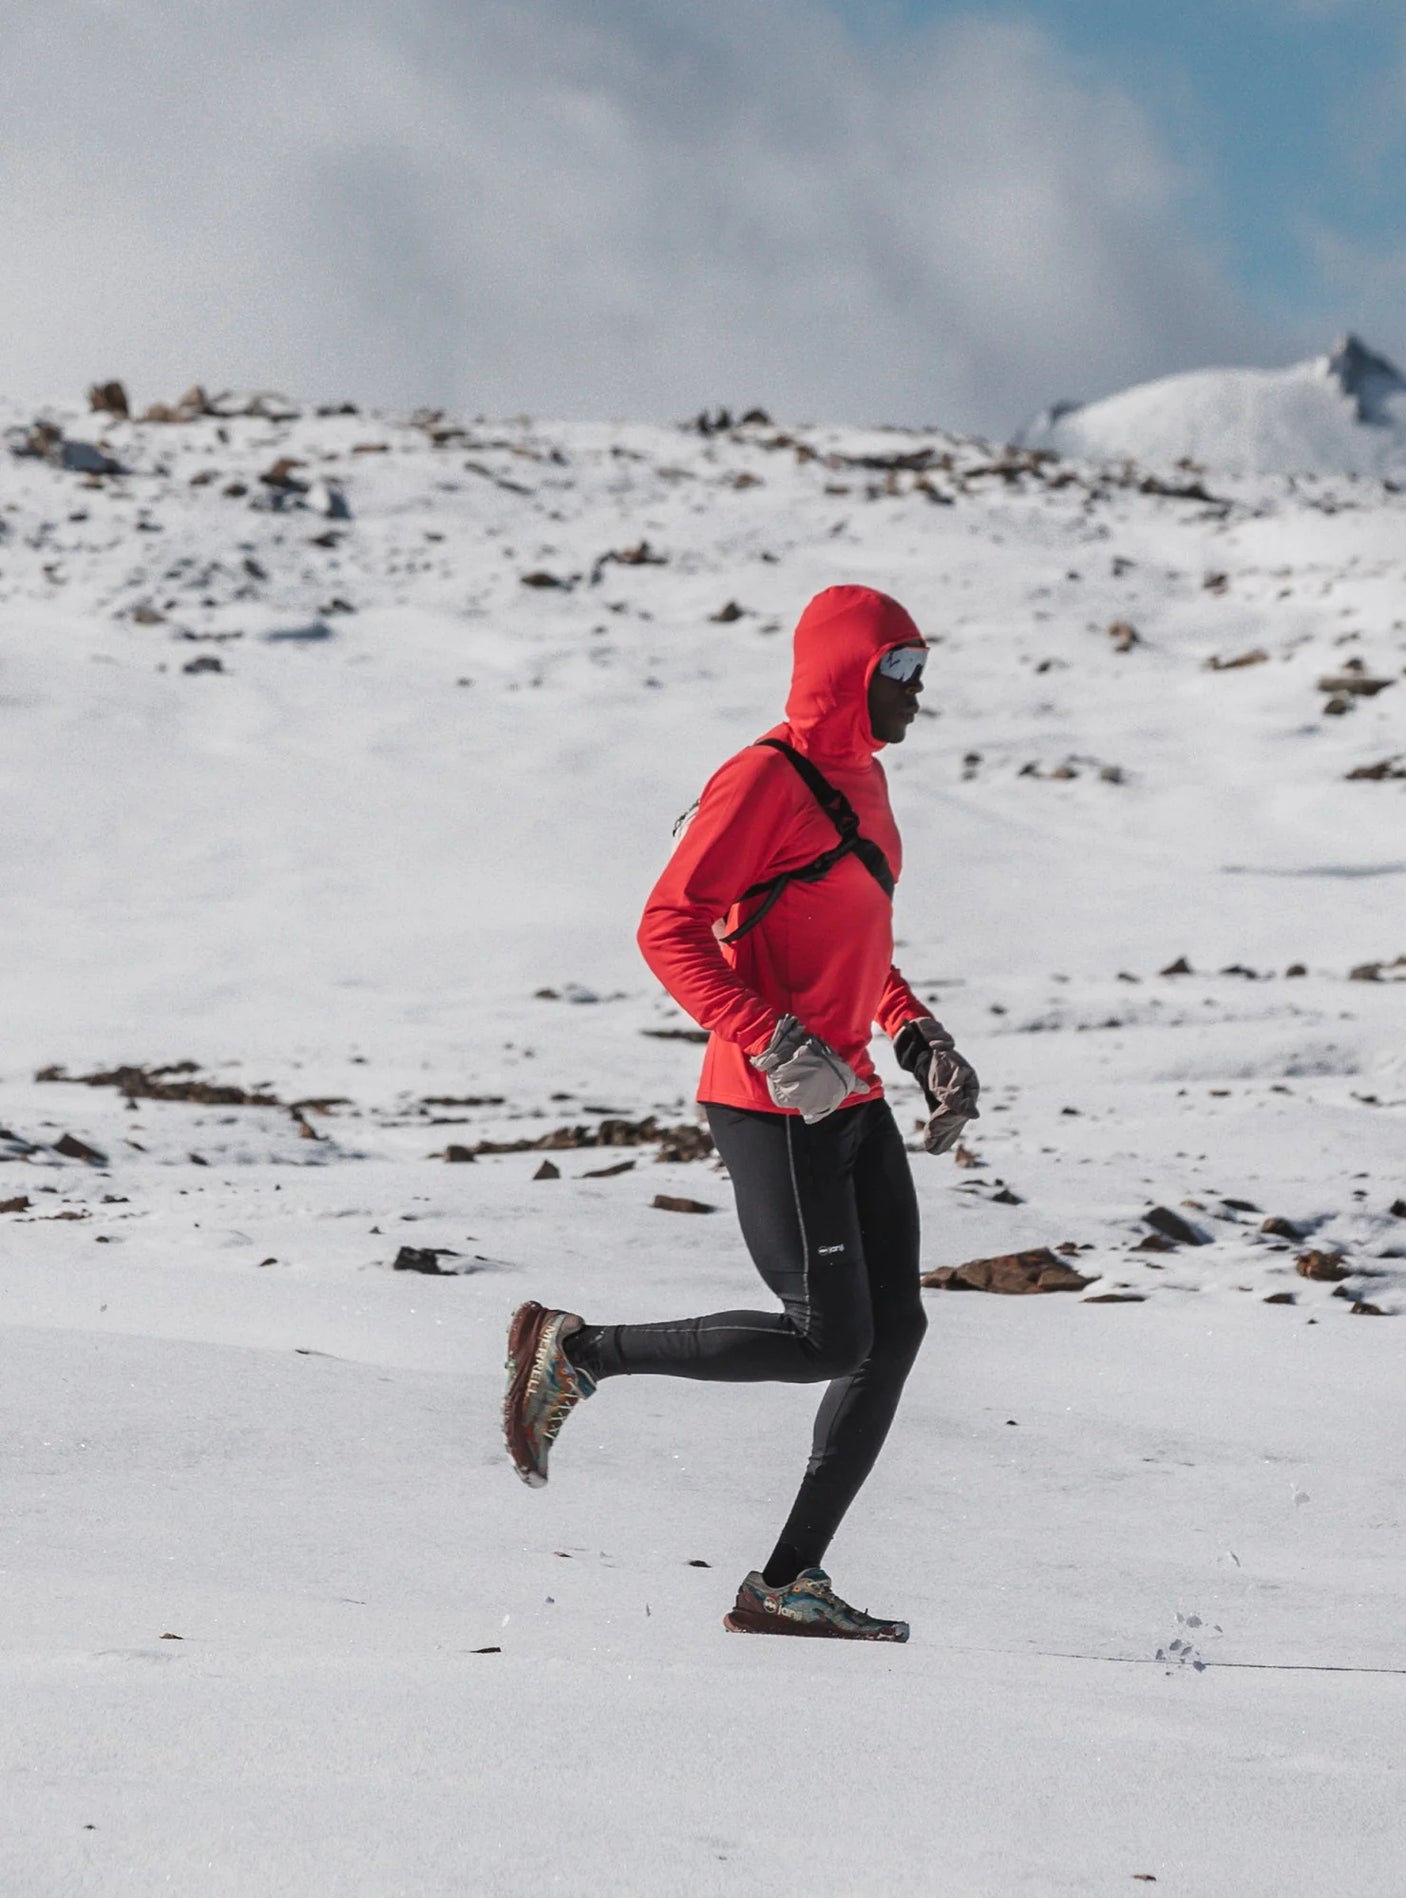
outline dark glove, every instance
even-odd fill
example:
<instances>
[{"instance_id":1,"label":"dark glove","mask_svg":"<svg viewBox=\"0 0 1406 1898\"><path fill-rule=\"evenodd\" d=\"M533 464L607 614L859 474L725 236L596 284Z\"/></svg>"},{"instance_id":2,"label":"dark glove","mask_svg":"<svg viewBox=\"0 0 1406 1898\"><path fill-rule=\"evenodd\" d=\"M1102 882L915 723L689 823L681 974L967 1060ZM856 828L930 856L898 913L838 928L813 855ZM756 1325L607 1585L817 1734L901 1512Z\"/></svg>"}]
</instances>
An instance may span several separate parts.
<instances>
[{"instance_id":1,"label":"dark glove","mask_svg":"<svg viewBox=\"0 0 1406 1898\"><path fill-rule=\"evenodd\" d=\"M836 1110L850 1094L868 1092L842 1057L818 1037L810 1034L794 1017L783 1016L765 1052L749 1058L752 1066L765 1074L771 1099L777 1106L798 1111L807 1124L813 1124Z\"/></svg>"},{"instance_id":2,"label":"dark glove","mask_svg":"<svg viewBox=\"0 0 1406 1898\"><path fill-rule=\"evenodd\" d=\"M954 1148L968 1120L978 1118L979 1080L973 1068L956 1050L952 1037L933 1017L924 1017L906 1023L893 1042L898 1063L915 1076L925 1096L930 1116L924 1136L925 1150L938 1155Z\"/></svg>"}]
</instances>

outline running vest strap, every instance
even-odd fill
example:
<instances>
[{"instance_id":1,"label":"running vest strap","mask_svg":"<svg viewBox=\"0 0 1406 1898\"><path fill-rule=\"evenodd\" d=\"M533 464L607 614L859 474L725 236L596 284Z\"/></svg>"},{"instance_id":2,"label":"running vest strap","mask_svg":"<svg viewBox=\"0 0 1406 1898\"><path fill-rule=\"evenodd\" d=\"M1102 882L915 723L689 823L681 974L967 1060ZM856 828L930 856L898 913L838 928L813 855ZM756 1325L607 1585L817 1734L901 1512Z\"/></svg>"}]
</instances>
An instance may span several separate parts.
<instances>
[{"instance_id":1,"label":"running vest strap","mask_svg":"<svg viewBox=\"0 0 1406 1898\"><path fill-rule=\"evenodd\" d=\"M812 883L820 881L845 855L856 855L891 900L896 882L881 848L860 833L858 815L843 794L829 782L810 760L781 739L765 738L756 742L783 755L796 771L839 833L839 843L806 865L757 883L742 893L739 903L760 897L763 901L739 926L721 938L722 943L733 944L759 924L787 888L792 882Z\"/></svg>"}]
</instances>

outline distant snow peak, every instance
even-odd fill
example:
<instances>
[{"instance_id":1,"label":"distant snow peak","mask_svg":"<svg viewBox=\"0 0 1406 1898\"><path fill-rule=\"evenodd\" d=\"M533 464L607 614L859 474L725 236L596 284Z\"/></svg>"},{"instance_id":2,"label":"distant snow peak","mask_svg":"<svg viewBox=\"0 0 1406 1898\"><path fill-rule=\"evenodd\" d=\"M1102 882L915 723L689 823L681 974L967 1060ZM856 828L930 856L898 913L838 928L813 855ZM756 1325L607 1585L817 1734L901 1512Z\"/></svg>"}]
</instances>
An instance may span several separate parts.
<instances>
[{"instance_id":1,"label":"distant snow peak","mask_svg":"<svg viewBox=\"0 0 1406 1898\"><path fill-rule=\"evenodd\" d=\"M1337 340L1332 353L1323 361L1324 373L1338 384L1344 395L1354 400L1358 420L1369 425L1391 426L1395 418L1387 409L1388 400L1406 391L1406 379L1387 358L1372 351L1352 332Z\"/></svg>"},{"instance_id":2,"label":"distant snow peak","mask_svg":"<svg viewBox=\"0 0 1406 1898\"><path fill-rule=\"evenodd\" d=\"M1188 462L1229 474L1402 477L1406 472L1406 379L1393 363L1349 332L1325 355L1278 370L1215 369L1187 372L1147 382L1091 403L1056 402L1016 437L1020 446L1093 461L1132 461L1157 468Z\"/></svg>"}]
</instances>

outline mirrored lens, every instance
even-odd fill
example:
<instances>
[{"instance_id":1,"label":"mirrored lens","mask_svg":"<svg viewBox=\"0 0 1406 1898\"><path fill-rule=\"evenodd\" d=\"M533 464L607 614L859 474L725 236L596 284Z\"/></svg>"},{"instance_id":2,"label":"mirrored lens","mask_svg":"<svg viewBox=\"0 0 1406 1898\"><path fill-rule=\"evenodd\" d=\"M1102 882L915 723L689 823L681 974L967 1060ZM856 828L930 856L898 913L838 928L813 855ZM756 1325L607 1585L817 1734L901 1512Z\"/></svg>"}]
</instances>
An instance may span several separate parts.
<instances>
[{"instance_id":1,"label":"mirrored lens","mask_svg":"<svg viewBox=\"0 0 1406 1898\"><path fill-rule=\"evenodd\" d=\"M879 664L879 671L889 678L906 683L921 676L928 655L925 648L907 646L893 649L885 654Z\"/></svg>"}]
</instances>

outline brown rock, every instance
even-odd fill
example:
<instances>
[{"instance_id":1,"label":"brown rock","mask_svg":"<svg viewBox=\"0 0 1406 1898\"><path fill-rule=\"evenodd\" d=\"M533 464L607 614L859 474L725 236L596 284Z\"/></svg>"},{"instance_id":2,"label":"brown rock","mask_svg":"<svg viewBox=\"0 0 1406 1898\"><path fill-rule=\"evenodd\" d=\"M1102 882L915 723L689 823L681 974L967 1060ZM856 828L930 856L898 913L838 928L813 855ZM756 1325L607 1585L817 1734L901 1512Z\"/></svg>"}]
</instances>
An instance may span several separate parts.
<instances>
[{"instance_id":1,"label":"brown rock","mask_svg":"<svg viewBox=\"0 0 1406 1898\"><path fill-rule=\"evenodd\" d=\"M1193 974L1193 970L1186 957L1182 956L1158 972L1163 976L1176 976Z\"/></svg>"},{"instance_id":2,"label":"brown rock","mask_svg":"<svg viewBox=\"0 0 1406 1898\"><path fill-rule=\"evenodd\" d=\"M1402 779L1406 781L1406 760L1396 757L1392 757L1373 764L1357 767L1346 774L1346 781L1378 781Z\"/></svg>"},{"instance_id":3,"label":"brown rock","mask_svg":"<svg viewBox=\"0 0 1406 1898\"><path fill-rule=\"evenodd\" d=\"M272 488L292 492L305 492L307 485L294 474L294 470L307 465L296 457L280 457L258 477L262 483Z\"/></svg>"},{"instance_id":4,"label":"brown rock","mask_svg":"<svg viewBox=\"0 0 1406 1898\"><path fill-rule=\"evenodd\" d=\"M1318 690L1336 696L1346 695L1350 697L1372 697L1391 686L1395 682L1388 678L1374 678L1362 673L1345 672L1341 675L1321 678L1318 682Z\"/></svg>"},{"instance_id":5,"label":"brown rock","mask_svg":"<svg viewBox=\"0 0 1406 1898\"><path fill-rule=\"evenodd\" d=\"M123 383L119 380L113 380L105 383L92 385L89 389L88 396L91 411L110 414L118 418L126 418L130 414L128 399Z\"/></svg>"},{"instance_id":6,"label":"brown rock","mask_svg":"<svg viewBox=\"0 0 1406 1898\"><path fill-rule=\"evenodd\" d=\"M1077 1273L1051 1249L1044 1247L968 1261L958 1267L937 1267L923 1276L921 1283L931 1289L966 1289L1011 1295L1025 1295L1042 1292L1077 1291L1094 1281Z\"/></svg>"},{"instance_id":7,"label":"brown rock","mask_svg":"<svg viewBox=\"0 0 1406 1898\"><path fill-rule=\"evenodd\" d=\"M1109 625L1107 630L1115 651L1122 653L1130 651L1133 647L1142 643L1139 635L1131 623L1126 621L1115 621Z\"/></svg>"},{"instance_id":8,"label":"brown rock","mask_svg":"<svg viewBox=\"0 0 1406 1898\"><path fill-rule=\"evenodd\" d=\"M538 590L560 589L569 590L571 582L544 570L536 570L520 576L520 584L526 587Z\"/></svg>"},{"instance_id":9,"label":"brown rock","mask_svg":"<svg viewBox=\"0 0 1406 1898\"><path fill-rule=\"evenodd\" d=\"M89 1164L101 1166L106 1164L106 1157L100 1152L71 1134L65 1133L54 1145L55 1151L68 1157L84 1161Z\"/></svg>"},{"instance_id":10,"label":"brown rock","mask_svg":"<svg viewBox=\"0 0 1406 1898\"><path fill-rule=\"evenodd\" d=\"M1260 648L1255 648L1228 659L1223 660L1217 656L1213 656L1205 662L1208 670L1219 671L1241 669L1268 661L1268 653Z\"/></svg>"},{"instance_id":11,"label":"brown rock","mask_svg":"<svg viewBox=\"0 0 1406 1898\"><path fill-rule=\"evenodd\" d=\"M690 1198L658 1194L651 1203L653 1208L678 1213L707 1214L716 1210L713 1206Z\"/></svg>"},{"instance_id":12,"label":"brown rock","mask_svg":"<svg viewBox=\"0 0 1406 1898\"><path fill-rule=\"evenodd\" d=\"M1163 1206L1152 1207L1143 1217L1145 1222L1150 1225L1158 1232L1180 1244L1199 1245L1210 1243L1209 1239L1173 1210Z\"/></svg>"},{"instance_id":13,"label":"brown rock","mask_svg":"<svg viewBox=\"0 0 1406 1898\"><path fill-rule=\"evenodd\" d=\"M1276 1305L1294 1305L1296 1301L1296 1294L1289 1291L1282 1291L1267 1295L1263 1302Z\"/></svg>"},{"instance_id":14,"label":"brown rock","mask_svg":"<svg viewBox=\"0 0 1406 1898\"><path fill-rule=\"evenodd\" d=\"M1369 1302L1360 1300L1353 1303L1351 1307L1351 1313L1355 1315L1374 1315L1378 1316L1387 1315L1381 1307Z\"/></svg>"},{"instance_id":15,"label":"brown rock","mask_svg":"<svg viewBox=\"0 0 1406 1898\"><path fill-rule=\"evenodd\" d=\"M590 1170L581 1175L582 1178L593 1179L616 1177L634 1169L636 1165L636 1160L630 1159L602 1168Z\"/></svg>"},{"instance_id":16,"label":"brown rock","mask_svg":"<svg viewBox=\"0 0 1406 1898\"><path fill-rule=\"evenodd\" d=\"M451 1143L444 1149L442 1157L446 1162L455 1163L475 1163L476 1156L471 1148L457 1143Z\"/></svg>"},{"instance_id":17,"label":"brown rock","mask_svg":"<svg viewBox=\"0 0 1406 1898\"><path fill-rule=\"evenodd\" d=\"M725 605L709 616L711 622L727 624L735 622L743 617L744 609L734 600L729 600Z\"/></svg>"},{"instance_id":18,"label":"brown rock","mask_svg":"<svg viewBox=\"0 0 1406 1898\"><path fill-rule=\"evenodd\" d=\"M0 1202L0 1214L23 1212L30 1207L31 1201L28 1195L19 1195Z\"/></svg>"},{"instance_id":19,"label":"brown rock","mask_svg":"<svg viewBox=\"0 0 1406 1898\"><path fill-rule=\"evenodd\" d=\"M1135 1302L1145 1302L1147 1295L1130 1292L1111 1292L1102 1294L1093 1295L1080 1302L1091 1304L1115 1304Z\"/></svg>"},{"instance_id":20,"label":"brown rock","mask_svg":"<svg viewBox=\"0 0 1406 1898\"><path fill-rule=\"evenodd\" d=\"M1262 1221L1259 1230L1263 1234L1280 1237L1297 1242L1304 1236L1290 1220L1280 1216L1269 1216Z\"/></svg>"},{"instance_id":21,"label":"brown rock","mask_svg":"<svg viewBox=\"0 0 1406 1898\"><path fill-rule=\"evenodd\" d=\"M1394 1217L1406 1219L1406 1198L1399 1198L1391 1204L1388 1210Z\"/></svg>"},{"instance_id":22,"label":"brown rock","mask_svg":"<svg viewBox=\"0 0 1406 1898\"><path fill-rule=\"evenodd\" d=\"M1154 1233L1144 1237L1130 1248L1135 1252L1154 1253L1166 1253L1178 1251L1178 1247L1175 1241L1160 1233Z\"/></svg>"},{"instance_id":23,"label":"brown rock","mask_svg":"<svg viewBox=\"0 0 1406 1898\"><path fill-rule=\"evenodd\" d=\"M1351 1270L1344 1264L1345 1254L1341 1251L1309 1250L1299 1255L1295 1262L1298 1274L1313 1281L1334 1282L1345 1280L1351 1276Z\"/></svg>"},{"instance_id":24,"label":"brown rock","mask_svg":"<svg viewBox=\"0 0 1406 1898\"><path fill-rule=\"evenodd\" d=\"M560 1170L552 1161L544 1159L532 1177L535 1180L557 1180L561 1178Z\"/></svg>"}]
</instances>

